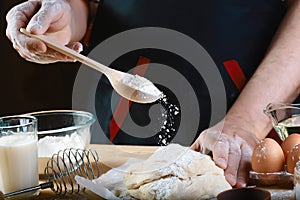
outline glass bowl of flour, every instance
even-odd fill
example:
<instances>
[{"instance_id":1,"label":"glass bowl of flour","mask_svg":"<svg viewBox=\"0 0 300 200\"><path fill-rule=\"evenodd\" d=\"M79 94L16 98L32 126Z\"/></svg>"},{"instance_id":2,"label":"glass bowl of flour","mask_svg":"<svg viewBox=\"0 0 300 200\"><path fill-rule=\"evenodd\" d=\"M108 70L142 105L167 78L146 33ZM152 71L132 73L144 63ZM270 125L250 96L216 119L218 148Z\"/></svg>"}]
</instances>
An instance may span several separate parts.
<instances>
[{"instance_id":1,"label":"glass bowl of flour","mask_svg":"<svg viewBox=\"0 0 300 200\"><path fill-rule=\"evenodd\" d=\"M38 122L38 146L39 168L39 174L42 175L44 174L44 170L46 166L48 161L52 156L54 154L61 150L72 148L77 149L85 149L90 143L91 133L91 125L95 122L95 118L93 114L84 111L68 110L52 110L48 111L44 111L31 113L28 114L36 117Z\"/></svg>"}]
</instances>

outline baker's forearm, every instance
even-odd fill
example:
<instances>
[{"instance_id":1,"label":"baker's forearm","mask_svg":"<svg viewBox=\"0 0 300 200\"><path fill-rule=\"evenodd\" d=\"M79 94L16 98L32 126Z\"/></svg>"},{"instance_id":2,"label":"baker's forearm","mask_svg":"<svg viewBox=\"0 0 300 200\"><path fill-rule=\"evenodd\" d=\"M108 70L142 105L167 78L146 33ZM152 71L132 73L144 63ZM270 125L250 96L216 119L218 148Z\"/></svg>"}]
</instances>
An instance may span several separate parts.
<instances>
[{"instance_id":1,"label":"baker's forearm","mask_svg":"<svg viewBox=\"0 0 300 200\"><path fill-rule=\"evenodd\" d=\"M232 116L236 119L247 120L253 126L253 130L258 137L261 138L266 136L271 127L269 120L263 113L263 109L269 102L291 102L299 95L300 77L300 25L299 21L300 17L300 1L295 1L289 9L287 14L278 30L278 31L264 59L255 73L248 83L235 103L228 113L228 117Z\"/></svg>"},{"instance_id":2,"label":"baker's forearm","mask_svg":"<svg viewBox=\"0 0 300 200\"><path fill-rule=\"evenodd\" d=\"M87 0L69 0L71 6L72 12L71 31L72 34L71 39L73 41L80 41L83 37L85 33L87 28L88 18L88 7Z\"/></svg>"}]
</instances>

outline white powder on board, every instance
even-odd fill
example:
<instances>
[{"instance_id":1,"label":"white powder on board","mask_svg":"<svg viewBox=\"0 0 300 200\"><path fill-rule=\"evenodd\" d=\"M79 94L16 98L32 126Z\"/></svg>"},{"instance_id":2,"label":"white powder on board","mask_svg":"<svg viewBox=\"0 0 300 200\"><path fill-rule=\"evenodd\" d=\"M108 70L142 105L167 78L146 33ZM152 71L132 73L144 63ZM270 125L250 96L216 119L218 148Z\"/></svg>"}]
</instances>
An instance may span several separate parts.
<instances>
[{"instance_id":1,"label":"white powder on board","mask_svg":"<svg viewBox=\"0 0 300 200\"><path fill-rule=\"evenodd\" d=\"M183 180L185 179L180 179L177 177L169 176L171 177L165 177L149 183L148 184L151 189L149 192L150 192L153 197L156 197L153 199L168 199L172 195L172 191L174 191L174 187L179 187L180 185L182 189L182 187L187 187L192 184L190 179Z\"/></svg>"},{"instance_id":2,"label":"white powder on board","mask_svg":"<svg viewBox=\"0 0 300 200\"><path fill-rule=\"evenodd\" d=\"M53 136L47 136L42 138L38 140L38 157L50 157L54 154L61 150L68 149L66 148L84 149L85 145L83 143L82 139L79 134L76 133L78 132L75 132L70 135L63 136L59 137Z\"/></svg>"}]
</instances>

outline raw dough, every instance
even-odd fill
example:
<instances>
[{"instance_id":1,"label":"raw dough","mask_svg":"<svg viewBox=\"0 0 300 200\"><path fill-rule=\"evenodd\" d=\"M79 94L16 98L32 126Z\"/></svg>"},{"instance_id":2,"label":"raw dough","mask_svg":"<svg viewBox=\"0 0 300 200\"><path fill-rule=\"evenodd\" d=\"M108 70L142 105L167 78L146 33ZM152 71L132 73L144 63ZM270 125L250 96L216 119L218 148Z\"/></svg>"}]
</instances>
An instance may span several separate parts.
<instances>
[{"instance_id":1,"label":"raw dough","mask_svg":"<svg viewBox=\"0 0 300 200\"><path fill-rule=\"evenodd\" d=\"M138 199L207 199L215 197L221 192L231 188L230 184L225 179L223 170L215 165L211 158L207 155L196 152L186 147L181 146L177 144L170 144L156 152L145 161L133 164L128 169L124 176L124 182L127 189L127 194Z\"/></svg>"}]
</instances>

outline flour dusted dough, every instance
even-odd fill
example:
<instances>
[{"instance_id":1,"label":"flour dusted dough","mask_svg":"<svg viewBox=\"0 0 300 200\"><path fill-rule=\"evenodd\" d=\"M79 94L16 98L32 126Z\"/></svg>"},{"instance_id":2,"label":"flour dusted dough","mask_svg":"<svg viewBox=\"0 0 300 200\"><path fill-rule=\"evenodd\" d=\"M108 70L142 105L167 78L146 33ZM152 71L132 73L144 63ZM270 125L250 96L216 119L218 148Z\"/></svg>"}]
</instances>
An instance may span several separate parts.
<instances>
[{"instance_id":1,"label":"flour dusted dough","mask_svg":"<svg viewBox=\"0 0 300 200\"><path fill-rule=\"evenodd\" d=\"M170 144L156 152L145 161L133 164L127 169L127 172L124 176L124 182L126 186L128 195L138 199L207 199L215 197L222 191L232 188L225 179L223 170L215 165L215 164L209 156L199 153L177 144Z\"/></svg>"}]
</instances>

